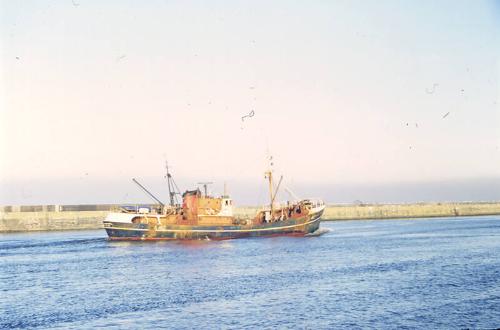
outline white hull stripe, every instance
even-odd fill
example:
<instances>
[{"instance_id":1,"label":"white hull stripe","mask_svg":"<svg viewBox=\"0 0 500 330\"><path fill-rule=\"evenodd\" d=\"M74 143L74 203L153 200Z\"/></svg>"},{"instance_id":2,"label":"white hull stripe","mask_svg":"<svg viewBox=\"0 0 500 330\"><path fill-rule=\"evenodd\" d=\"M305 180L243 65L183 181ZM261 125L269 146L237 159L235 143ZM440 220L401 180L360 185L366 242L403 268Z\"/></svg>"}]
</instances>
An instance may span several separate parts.
<instances>
[{"instance_id":1,"label":"white hull stripe","mask_svg":"<svg viewBox=\"0 0 500 330\"><path fill-rule=\"evenodd\" d=\"M286 226L278 227L263 228L253 229L231 229L223 230L225 229L219 230L216 229L212 230L185 229L177 229L163 230L161 229L152 231L159 232L246 232L267 231L271 231L291 228L303 226L313 223L321 219L319 218L303 223L304 224L298 224ZM133 231L150 231L150 229L140 228L115 227L106 227L105 225L105 229L113 229Z\"/></svg>"}]
</instances>

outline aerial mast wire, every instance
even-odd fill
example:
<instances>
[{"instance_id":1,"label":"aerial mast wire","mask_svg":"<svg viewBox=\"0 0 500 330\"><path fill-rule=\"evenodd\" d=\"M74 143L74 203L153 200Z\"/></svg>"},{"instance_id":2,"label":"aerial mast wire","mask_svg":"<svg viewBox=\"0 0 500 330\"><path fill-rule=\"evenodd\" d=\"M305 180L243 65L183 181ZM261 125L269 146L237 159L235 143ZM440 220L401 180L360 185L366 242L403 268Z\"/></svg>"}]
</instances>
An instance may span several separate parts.
<instances>
[{"instance_id":1,"label":"aerial mast wire","mask_svg":"<svg viewBox=\"0 0 500 330\"><path fill-rule=\"evenodd\" d=\"M296 195L290 188L285 185L285 191L287 191L294 200L297 201L301 199L301 198Z\"/></svg>"},{"instance_id":2,"label":"aerial mast wire","mask_svg":"<svg viewBox=\"0 0 500 330\"><path fill-rule=\"evenodd\" d=\"M141 184L134 178L131 179L141 188L151 197L163 207L165 206L163 202L162 202L157 198L150 192Z\"/></svg>"}]
</instances>

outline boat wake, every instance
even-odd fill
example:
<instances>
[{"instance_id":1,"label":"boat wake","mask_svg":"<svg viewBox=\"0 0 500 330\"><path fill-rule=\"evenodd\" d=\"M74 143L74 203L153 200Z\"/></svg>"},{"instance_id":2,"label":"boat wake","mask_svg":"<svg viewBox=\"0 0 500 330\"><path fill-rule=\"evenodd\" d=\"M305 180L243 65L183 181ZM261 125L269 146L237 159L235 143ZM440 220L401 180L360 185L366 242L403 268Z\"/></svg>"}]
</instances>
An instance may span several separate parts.
<instances>
[{"instance_id":1,"label":"boat wake","mask_svg":"<svg viewBox=\"0 0 500 330\"><path fill-rule=\"evenodd\" d=\"M305 235L305 236L310 237L315 237L320 236L329 232L330 232L330 229L326 228L318 228L317 230L311 233Z\"/></svg>"}]
</instances>

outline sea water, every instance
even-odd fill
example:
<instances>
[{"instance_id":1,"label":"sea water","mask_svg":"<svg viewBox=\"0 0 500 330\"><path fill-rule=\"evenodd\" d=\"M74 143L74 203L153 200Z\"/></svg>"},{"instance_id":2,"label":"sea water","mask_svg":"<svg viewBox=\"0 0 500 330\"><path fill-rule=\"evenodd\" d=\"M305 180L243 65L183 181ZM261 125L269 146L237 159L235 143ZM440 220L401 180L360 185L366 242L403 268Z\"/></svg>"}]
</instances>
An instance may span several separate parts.
<instances>
[{"instance_id":1,"label":"sea water","mask_svg":"<svg viewBox=\"0 0 500 330\"><path fill-rule=\"evenodd\" d=\"M288 237L241 239L226 241L174 242L109 242L104 230L5 234L0 234L0 328L120 328L145 329L168 328L182 329L203 328L309 328L313 329L352 328L495 328L500 326L500 216L484 217L322 222L323 235L311 237Z\"/></svg>"}]
</instances>

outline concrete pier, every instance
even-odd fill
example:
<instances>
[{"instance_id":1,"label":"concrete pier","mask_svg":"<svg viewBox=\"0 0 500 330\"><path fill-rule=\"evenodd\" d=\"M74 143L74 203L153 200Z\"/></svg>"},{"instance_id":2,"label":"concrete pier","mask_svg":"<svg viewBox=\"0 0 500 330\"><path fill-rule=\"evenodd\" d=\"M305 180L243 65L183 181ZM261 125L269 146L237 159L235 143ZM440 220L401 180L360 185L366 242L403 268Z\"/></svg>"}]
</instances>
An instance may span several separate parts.
<instances>
[{"instance_id":1,"label":"concrete pier","mask_svg":"<svg viewBox=\"0 0 500 330\"><path fill-rule=\"evenodd\" d=\"M404 204L374 204L352 205L328 205L323 216L323 220L346 220L371 219L417 218L440 217L470 216L491 215L500 214L500 202L483 202L481 203L464 202L460 203L426 203Z\"/></svg>"},{"instance_id":2,"label":"concrete pier","mask_svg":"<svg viewBox=\"0 0 500 330\"><path fill-rule=\"evenodd\" d=\"M8 206L0 207L0 232L38 231L61 230L94 229L102 228L102 221L110 211L117 210L119 206L112 204L104 205L48 205L26 206ZM323 221L336 220L381 219L445 217L491 215L500 215L500 202L486 202L476 203L469 202L465 203L426 203L404 204L370 204L348 205L328 205L323 216ZM259 209L258 207L237 207L234 214L238 217L253 217Z\"/></svg>"}]
</instances>

